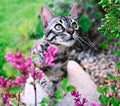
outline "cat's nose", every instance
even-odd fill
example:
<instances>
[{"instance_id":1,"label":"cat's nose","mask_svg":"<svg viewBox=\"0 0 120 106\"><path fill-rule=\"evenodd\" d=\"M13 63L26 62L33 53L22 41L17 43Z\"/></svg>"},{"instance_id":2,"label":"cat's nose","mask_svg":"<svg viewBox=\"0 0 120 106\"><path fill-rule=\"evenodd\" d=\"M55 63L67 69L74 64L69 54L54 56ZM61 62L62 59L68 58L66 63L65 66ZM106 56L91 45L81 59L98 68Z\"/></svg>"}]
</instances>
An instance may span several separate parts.
<instances>
[{"instance_id":1,"label":"cat's nose","mask_svg":"<svg viewBox=\"0 0 120 106\"><path fill-rule=\"evenodd\" d=\"M74 32L74 29L73 28L69 28L67 31L71 36Z\"/></svg>"}]
</instances>

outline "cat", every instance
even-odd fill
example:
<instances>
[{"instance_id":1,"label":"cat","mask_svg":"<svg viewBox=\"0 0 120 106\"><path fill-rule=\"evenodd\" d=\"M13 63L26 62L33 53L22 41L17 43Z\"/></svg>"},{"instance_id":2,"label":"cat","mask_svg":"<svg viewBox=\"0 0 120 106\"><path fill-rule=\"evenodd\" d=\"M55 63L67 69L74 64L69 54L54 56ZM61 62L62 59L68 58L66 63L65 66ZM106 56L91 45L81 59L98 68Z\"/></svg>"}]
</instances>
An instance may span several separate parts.
<instances>
[{"instance_id":1,"label":"cat","mask_svg":"<svg viewBox=\"0 0 120 106\"><path fill-rule=\"evenodd\" d=\"M58 53L56 55L55 66L51 67L42 67L43 73L44 73L44 77L40 80L40 84L45 91L51 96L53 96L55 90L58 89L59 85L59 83L62 79L66 77L67 73L66 69L69 56L69 52L70 47L72 47L79 38L79 26L77 22L78 17L79 17L82 12L82 11L77 3L75 4L74 4L68 16L55 16L51 10L46 6L45 5L41 7L40 15L41 15L42 20L44 28L44 34L43 38L38 40L33 46L31 50L31 56L36 56L38 57L33 60L37 63L41 63L39 62L44 59L43 53L46 49L47 51L47 47L52 44L56 45L59 49Z\"/></svg>"}]
</instances>

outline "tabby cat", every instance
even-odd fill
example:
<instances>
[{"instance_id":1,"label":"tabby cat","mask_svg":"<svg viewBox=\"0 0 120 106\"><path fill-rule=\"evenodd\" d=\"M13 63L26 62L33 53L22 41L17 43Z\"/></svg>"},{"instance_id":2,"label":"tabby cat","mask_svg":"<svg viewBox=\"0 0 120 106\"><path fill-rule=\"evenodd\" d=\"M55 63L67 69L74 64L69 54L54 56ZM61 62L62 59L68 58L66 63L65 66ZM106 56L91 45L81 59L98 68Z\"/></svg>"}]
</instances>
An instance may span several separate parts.
<instances>
[{"instance_id":1,"label":"tabby cat","mask_svg":"<svg viewBox=\"0 0 120 106\"><path fill-rule=\"evenodd\" d=\"M49 10L47 6L43 6L41 9L41 16L44 28L44 36L43 38L38 40L33 46L31 51L31 55L33 56L36 55L37 57L34 61L37 63L44 59L43 54L43 53L47 48L48 46L52 44L56 45L59 49L58 53L56 55L55 66L51 67L47 66L48 67L42 67L43 73L45 74L40 83L43 88L49 95L53 95L54 94L54 90L57 89L59 81L65 77L66 75L66 68L68 60L68 52L70 47L74 45L75 41L77 40L79 35L78 33L79 27L77 21L76 21L78 17L81 13L81 9L80 9L78 4L75 4L72 8L68 16L56 16L53 14L51 10Z\"/></svg>"}]
</instances>

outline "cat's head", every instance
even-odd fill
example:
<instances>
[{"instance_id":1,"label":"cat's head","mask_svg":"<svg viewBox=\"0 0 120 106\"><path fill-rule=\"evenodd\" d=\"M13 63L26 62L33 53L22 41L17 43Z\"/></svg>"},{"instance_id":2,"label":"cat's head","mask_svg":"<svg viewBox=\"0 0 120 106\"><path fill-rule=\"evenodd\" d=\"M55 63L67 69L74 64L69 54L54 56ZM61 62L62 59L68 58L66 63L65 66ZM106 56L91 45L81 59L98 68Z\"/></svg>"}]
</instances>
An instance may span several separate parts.
<instances>
[{"instance_id":1,"label":"cat's head","mask_svg":"<svg viewBox=\"0 0 120 106\"><path fill-rule=\"evenodd\" d=\"M81 9L80 9L78 4L75 4L72 8L69 14L67 15L69 16L55 16L51 10L46 6L44 6L42 7L40 12L44 28L45 38L46 39L50 42L54 44L61 45L68 47L72 46L75 42L78 37L78 33L79 27L77 21L76 21L79 16L81 12Z\"/></svg>"}]
</instances>

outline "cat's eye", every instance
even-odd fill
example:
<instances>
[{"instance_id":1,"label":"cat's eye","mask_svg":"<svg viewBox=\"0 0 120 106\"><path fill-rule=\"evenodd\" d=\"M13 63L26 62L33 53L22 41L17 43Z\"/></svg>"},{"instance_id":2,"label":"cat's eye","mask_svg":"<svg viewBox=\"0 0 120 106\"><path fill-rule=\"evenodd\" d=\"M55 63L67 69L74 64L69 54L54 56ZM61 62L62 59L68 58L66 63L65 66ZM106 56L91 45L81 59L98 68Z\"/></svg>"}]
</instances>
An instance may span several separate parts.
<instances>
[{"instance_id":1,"label":"cat's eye","mask_svg":"<svg viewBox=\"0 0 120 106\"><path fill-rule=\"evenodd\" d=\"M73 22L72 25L73 28L77 28L77 23L75 22Z\"/></svg>"},{"instance_id":2,"label":"cat's eye","mask_svg":"<svg viewBox=\"0 0 120 106\"><path fill-rule=\"evenodd\" d=\"M61 24L56 24L55 27L56 30L62 30L63 28Z\"/></svg>"}]
</instances>

